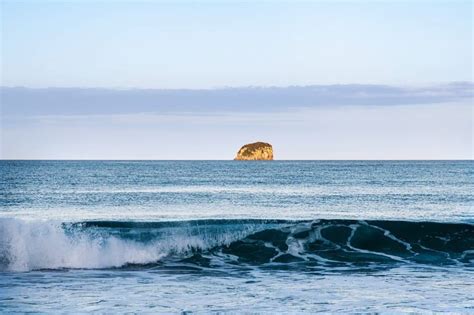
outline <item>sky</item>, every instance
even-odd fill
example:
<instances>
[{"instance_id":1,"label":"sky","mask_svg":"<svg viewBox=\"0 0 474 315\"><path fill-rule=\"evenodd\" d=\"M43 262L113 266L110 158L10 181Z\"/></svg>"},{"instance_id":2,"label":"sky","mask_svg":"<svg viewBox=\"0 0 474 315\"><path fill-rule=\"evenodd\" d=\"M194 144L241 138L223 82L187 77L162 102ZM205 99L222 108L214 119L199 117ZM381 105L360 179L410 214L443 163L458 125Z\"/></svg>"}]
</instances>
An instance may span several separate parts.
<instances>
[{"instance_id":1,"label":"sky","mask_svg":"<svg viewBox=\"0 0 474 315\"><path fill-rule=\"evenodd\" d=\"M5 1L1 2L1 94L0 159L232 159L242 144L264 140L273 144L276 159L473 159L473 5L471 1L124 1Z\"/></svg>"}]
</instances>

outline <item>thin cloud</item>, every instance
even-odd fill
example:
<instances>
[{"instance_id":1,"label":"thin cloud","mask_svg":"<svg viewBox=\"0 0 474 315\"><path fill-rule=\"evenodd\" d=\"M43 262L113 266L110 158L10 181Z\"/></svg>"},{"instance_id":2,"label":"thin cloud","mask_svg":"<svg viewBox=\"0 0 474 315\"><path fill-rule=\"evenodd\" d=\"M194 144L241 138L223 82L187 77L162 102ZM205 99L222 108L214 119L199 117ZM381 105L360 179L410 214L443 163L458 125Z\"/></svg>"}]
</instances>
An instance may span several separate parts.
<instances>
[{"instance_id":1,"label":"thin cloud","mask_svg":"<svg viewBox=\"0 0 474 315\"><path fill-rule=\"evenodd\" d=\"M474 94L474 82L452 82L452 83L420 87L402 87L383 85L362 85L358 84L342 85L324 85L277 87L250 87L197 90L185 89L166 90L162 89L129 89L125 90L92 88L49 88L39 89L19 87L1 87L2 116L68 115L95 115L153 113L195 113L264 112L286 111L292 109L331 106L388 106L433 104L472 101Z\"/></svg>"}]
</instances>

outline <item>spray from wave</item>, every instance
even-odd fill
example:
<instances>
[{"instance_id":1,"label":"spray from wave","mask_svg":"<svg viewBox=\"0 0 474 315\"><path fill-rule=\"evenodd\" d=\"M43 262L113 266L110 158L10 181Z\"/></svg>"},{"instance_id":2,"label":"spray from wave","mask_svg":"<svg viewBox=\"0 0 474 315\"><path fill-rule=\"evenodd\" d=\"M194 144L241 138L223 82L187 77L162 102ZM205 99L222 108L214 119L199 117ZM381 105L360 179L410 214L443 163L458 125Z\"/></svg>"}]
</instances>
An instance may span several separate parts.
<instances>
[{"instance_id":1,"label":"spray from wave","mask_svg":"<svg viewBox=\"0 0 474 315\"><path fill-rule=\"evenodd\" d=\"M474 225L464 224L425 222L333 220L299 221L267 220L207 220L164 222L139 222L95 221L76 223L66 223L46 221L25 221L13 219L0 219L0 270L13 271L24 271L44 269L82 268L89 269L114 268L130 265L150 265L168 261L189 263L213 268L228 263L232 265L282 265L303 268L372 265L409 263L414 264L474 266Z\"/></svg>"},{"instance_id":2,"label":"spray from wave","mask_svg":"<svg viewBox=\"0 0 474 315\"><path fill-rule=\"evenodd\" d=\"M172 255L185 255L192 252L230 243L255 231L259 228L259 224L253 224L242 226L213 224L199 225L175 222L176 224L163 223L103 222L65 223L45 221L35 221L31 222L13 219L0 219L0 270L21 271L44 269L79 268L95 269L102 268L119 267L128 264L146 264L158 262L163 258Z\"/></svg>"}]
</instances>

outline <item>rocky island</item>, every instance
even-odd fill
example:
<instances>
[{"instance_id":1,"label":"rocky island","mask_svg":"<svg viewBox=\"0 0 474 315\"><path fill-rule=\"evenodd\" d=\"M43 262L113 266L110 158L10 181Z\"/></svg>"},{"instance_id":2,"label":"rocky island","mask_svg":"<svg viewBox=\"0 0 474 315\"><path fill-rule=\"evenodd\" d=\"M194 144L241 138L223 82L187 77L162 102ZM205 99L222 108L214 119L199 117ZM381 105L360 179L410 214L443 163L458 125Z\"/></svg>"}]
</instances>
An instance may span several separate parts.
<instances>
[{"instance_id":1,"label":"rocky island","mask_svg":"<svg viewBox=\"0 0 474 315\"><path fill-rule=\"evenodd\" d=\"M234 160L273 160L273 149L271 144L262 142L256 142L254 143L247 144L241 147L236 156Z\"/></svg>"}]
</instances>

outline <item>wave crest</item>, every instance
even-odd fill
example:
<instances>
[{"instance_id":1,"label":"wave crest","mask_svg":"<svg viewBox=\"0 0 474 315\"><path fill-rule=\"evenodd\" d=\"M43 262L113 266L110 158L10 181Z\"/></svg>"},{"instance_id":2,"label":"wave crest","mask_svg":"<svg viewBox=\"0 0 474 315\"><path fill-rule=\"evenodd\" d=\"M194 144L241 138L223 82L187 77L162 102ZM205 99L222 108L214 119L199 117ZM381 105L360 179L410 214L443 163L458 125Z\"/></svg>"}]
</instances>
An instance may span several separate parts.
<instances>
[{"instance_id":1,"label":"wave crest","mask_svg":"<svg viewBox=\"0 0 474 315\"><path fill-rule=\"evenodd\" d=\"M13 219L0 219L0 270L21 271L44 269L83 268L93 269L122 267L128 265L144 265L164 263L170 261L216 268L224 263L252 265L296 265L304 268L403 263L474 266L474 225L449 223L389 221L326 220L306 221L260 220L210 220L159 222L140 222L94 221L78 223L66 223L46 221L25 221Z\"/></svg>"}]
</instances>

